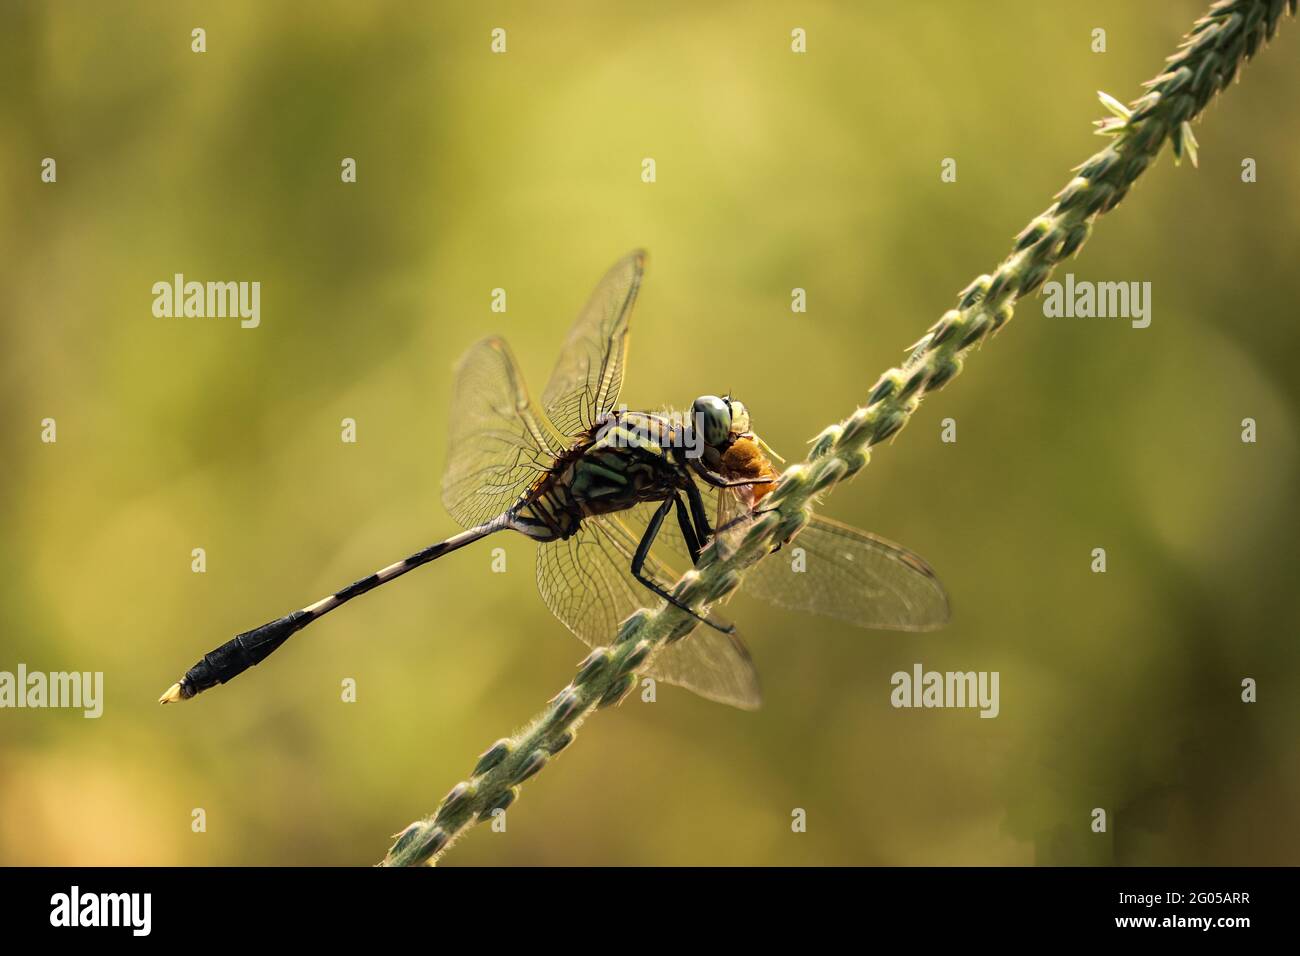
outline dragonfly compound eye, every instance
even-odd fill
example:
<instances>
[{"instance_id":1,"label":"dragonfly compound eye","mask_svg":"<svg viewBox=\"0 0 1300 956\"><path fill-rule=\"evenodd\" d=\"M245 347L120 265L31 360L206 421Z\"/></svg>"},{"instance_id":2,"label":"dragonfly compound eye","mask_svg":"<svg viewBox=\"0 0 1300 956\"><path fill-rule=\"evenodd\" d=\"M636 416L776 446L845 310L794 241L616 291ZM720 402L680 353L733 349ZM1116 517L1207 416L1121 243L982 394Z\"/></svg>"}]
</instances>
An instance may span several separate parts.
<instances>
[{"instance_id":1,"label":"dragonfly compound eye","mask_svg":"<svg viewBox=\"0 0 1300 956\"><path fill-rule=\"evenodd\" d=\"M726 446L731 430L731 410L724 400L716 396L701 396L694 401L692 407L693 426L701 432L707 445L715 447Z\"/></svg>"}]
</instances>

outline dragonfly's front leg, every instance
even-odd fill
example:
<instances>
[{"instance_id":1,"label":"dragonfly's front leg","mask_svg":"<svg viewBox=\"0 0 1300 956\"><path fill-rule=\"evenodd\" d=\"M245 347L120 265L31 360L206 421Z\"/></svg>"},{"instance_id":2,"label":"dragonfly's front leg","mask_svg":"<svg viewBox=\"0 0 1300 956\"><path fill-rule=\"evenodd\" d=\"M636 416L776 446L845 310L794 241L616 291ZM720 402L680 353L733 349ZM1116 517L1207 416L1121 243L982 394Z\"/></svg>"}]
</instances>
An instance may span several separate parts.
<instances>
[{"instance_id":1,"label":"dragonfly's front leg","mask_svg":"<svg viewBox=\"0 0 1300 956\"><path fill-rule=\"evenodd\" d=\"M714 487L721 488L731 488L775 483L777 479L773 477L761 477L737 479L730 479L701 465L697 469L697 473L707 483Z\"/></svg>"},{"instance_id":2,"label":"dragonfly's front leg","mask_svg":"<svg viewBox=\"0 0 1300 956\"><path fill-rule=\"evenodd\" d=\"M690 508L689 521L680 499L680 492L676 497L676 510L678 522L693 565L698 566L702 551L708 544L713 533L699 488L691 477L691 468L680 447L671 450L665 449L665 457L676 464L685 480L684 485Z\"/></svg>"},{"instance_id":3,"label":"dragonfly's front leg","mask_svg":"<svg viewBox=\"0 0 1300 956\"><path fill-rule=\"evenodd\" d=\"M710 526L699 489L692 483L687 490L696 526L697 535L700 541L707 544L714 532ZM773 483L776 478L766 478L730 480L701 466L696 470L703 480L715 487L724 488ZM772 548L771 553L778 551L782 547L783 541Z\"/></svg>"},{"instance_id":4,"label":"dragonfly's front leg","mask_svg":"<svg viewBox=\"0 0 1300 956\"><path fill-rule=\"evenodd\" d=\"M680 495L675 495L673 499L676 515L680 530L693 566L698 566L702 549L702 543L697 530L693 524Z\"/></svg>"},{"instance_id":5,"label":"dragonfly's front leg","mask_svg":"<svg viewBox=\"0 0 1300 956\"><path fill-rule=\"evenodd\" d=\"M686 493L690 508L697 540L702 551L714 535L714 530L710 523L702 495L698 486L692 481L686 486Z\"/></svg>"},{"instance_id":6,"label":"dragonfly's front leg","mask_svg":"<svg viewBox=\"0 0 1300 956\"><path fill-rule=\"evenodd\" d=\"M648 557L650 549L661 528L665 518L677 499L675 494L658 507L649 522L633 557L631 565L631 572L636 579L659 597L693 617L698 621L724 633L734 633L734 626L720 624L698 614L668 592L642 571Z\"/></svg>"}]
</instances>

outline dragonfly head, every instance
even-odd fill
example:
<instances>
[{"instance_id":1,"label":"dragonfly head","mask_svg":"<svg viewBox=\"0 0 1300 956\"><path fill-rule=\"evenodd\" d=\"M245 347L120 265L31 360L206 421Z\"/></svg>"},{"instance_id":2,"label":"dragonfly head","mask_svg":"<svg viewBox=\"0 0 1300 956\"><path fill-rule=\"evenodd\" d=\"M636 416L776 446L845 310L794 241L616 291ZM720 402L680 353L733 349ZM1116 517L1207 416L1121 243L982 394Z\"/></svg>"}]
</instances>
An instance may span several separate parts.
<instances>
[{"instance_id":1,"label":"dragonfly head","mask_svg":"<svg viewBox=\"0 0 1300 956\"><path fill-rule=\"evenodd\" d=\"M697 398L692 405L692 417L707 446L721 451L726 449L736 438L749 432L750 422L748 411L742 403L731 398L708 395Z\"/></svg>"}]
</instances>

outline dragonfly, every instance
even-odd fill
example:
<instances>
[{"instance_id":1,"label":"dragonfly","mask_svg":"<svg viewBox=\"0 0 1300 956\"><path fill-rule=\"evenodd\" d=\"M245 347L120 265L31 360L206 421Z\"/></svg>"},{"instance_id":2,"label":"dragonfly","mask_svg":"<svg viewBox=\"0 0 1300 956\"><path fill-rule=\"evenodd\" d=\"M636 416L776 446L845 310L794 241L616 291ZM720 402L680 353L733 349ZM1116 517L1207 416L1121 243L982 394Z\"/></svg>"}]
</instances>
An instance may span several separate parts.
<instances>
[{"instance_id":1,"label":"dragonfly","mask_svg":"<svg viewBox=\"0 0 1300 956\"><path fill-rule=\"evenodd\" d=\"M574 634L592 648L610 642L621 621L652 601L676 604L696 620L689 638L666 645L642 670L644 676L686 688L707 699L750 710L762 703L754 659L732 624L682 605L669 589L681 562L697 565L705 548L722 546L729 532L754 515L779 475L771 449L753 432L747 407L730 396L704 395L692 402L690 414L630 411L618 404L625 372L630 317L641 285L646 257L636 250L607 271L573 325L539 403L534 400L506 341L489 336L472 347L456 366L450 412L449 453L441 488L443 504L463 530L287 615L237 636L204 656L160 697L162 704L187 700L258 665L304 627L352 600L415 569L498 532L518 532L537 542L536 583L545 605ZM876 535L815 516L794 538L790 562L772 555L751 567L741 590L781 607L828 616L865 628L922 631L941 627L949 618L949 600L933 569L917 555Z\"/></svg>"}]
</instances>

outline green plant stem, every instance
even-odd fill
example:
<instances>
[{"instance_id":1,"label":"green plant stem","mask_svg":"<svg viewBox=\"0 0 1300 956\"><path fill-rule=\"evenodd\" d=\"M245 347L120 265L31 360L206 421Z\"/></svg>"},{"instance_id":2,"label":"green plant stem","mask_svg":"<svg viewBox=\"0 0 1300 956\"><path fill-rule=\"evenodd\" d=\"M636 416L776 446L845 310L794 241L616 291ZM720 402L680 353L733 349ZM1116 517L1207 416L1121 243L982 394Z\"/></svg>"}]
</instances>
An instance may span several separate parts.
<instances>
[{"instance_id":1,"label":"green plant stem","mask_svg":"<svg viewBox=\"0 0 1300 956\"><path fill-rule=\"evenodd\" d=\"M1010 321L1016 301L1040 287L1061 260L1078 252L1090 234L1094 220L1117 205L1169 140L1178 159L1185 152L1196 157L1188 125L1276 30L1284 9L1296 12L1296 0L1218 0L1194 26L1160 75L1146 84L1147 92L1127 109L1114 105L1115 117L1098 123L1112 142L1081 165L1052 205L1021 232L1010 255L991 274L981 275L958 296L958 304L931 326L902 366L886 372L872 389L864 406L817 437L806 461L787 469L753 521L728 551L714 547L675 586L674 595L696 610L739 587L745 569L805 526L816 498L867 465L872 447L899 433L926 395L943 387L961 371L967 353ZM521 785L573 742L578 726L597 709L620 702L636 683L636 673L664 646L690 633L695 622L676 607L664 604L656 610L642 609L623 622L611 646L594 649L572 680L525 730L495 744L483 754L468 780L454 786L432 816L410 825L397 836L382 865L403 866L436 862L458 836L513 803Z\"/></svg>"}]
</instances>

